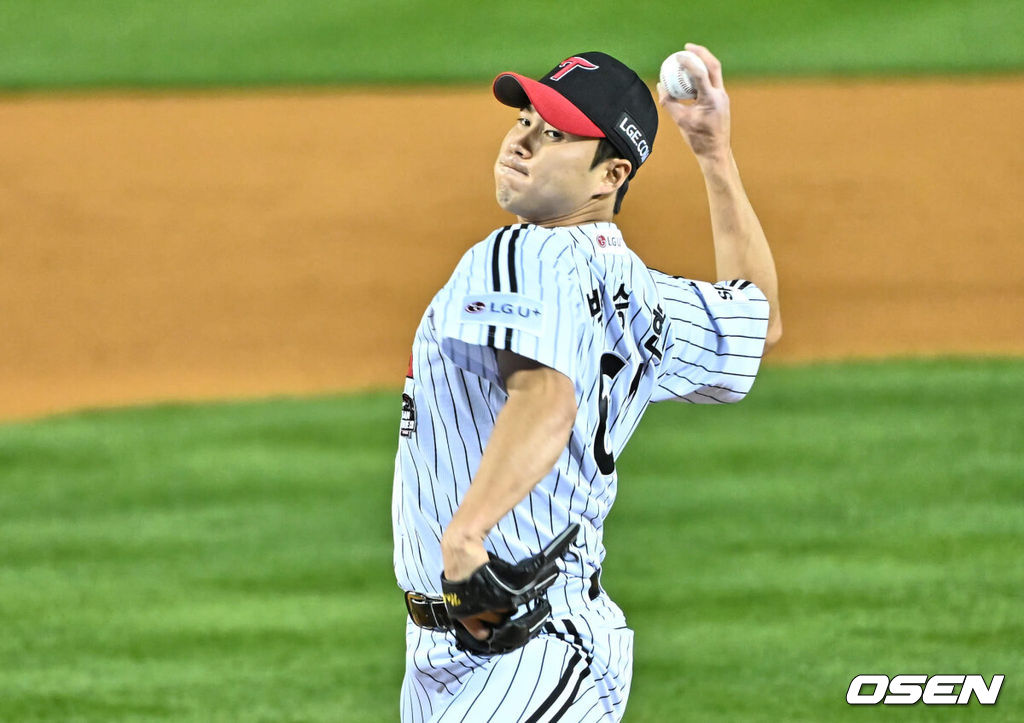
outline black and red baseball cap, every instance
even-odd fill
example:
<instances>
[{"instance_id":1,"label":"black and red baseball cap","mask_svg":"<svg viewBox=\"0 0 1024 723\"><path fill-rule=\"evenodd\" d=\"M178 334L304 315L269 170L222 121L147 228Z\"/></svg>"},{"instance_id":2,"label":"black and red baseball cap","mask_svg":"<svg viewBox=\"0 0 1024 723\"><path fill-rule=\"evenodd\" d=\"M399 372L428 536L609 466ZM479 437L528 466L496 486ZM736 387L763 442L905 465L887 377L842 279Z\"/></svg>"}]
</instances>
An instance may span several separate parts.
<instances>
[{"instance_id":1,"label":"black and red baseball cap","mask_svg":"<svg viewBox=\"0 0 1024 723\"><path fill-rule=\"evenodd\" d=\"M504 105L521 108L531 105L546 122L562 131L589 138L607 138L633 165L631 177L650 154L658 126L657 108L647 86L634 71L613 57L601 52L585 52L565 59L537 81L511 71L498 75L493 83L493 94Z\"/></svg>"}]
</instances>

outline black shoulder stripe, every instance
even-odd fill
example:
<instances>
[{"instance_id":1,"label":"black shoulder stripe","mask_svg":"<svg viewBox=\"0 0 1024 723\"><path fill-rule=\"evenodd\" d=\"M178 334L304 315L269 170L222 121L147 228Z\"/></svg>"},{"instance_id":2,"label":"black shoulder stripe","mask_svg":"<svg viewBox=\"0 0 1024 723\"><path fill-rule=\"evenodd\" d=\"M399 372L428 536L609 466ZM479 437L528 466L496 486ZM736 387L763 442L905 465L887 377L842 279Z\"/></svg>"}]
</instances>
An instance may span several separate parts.
<instances>
[{"instance_id":1,"label":"black shoulder stripe","mask_svg":"<svg viewBox=\"0 0 1024 723\"><path fill-rule=\"evenodd\" d=\"M522 228L516 228L512 234L508 244L508 264L509 286L509 291L513 293L517 293L517 279L515 267L515 253L516 243Z\"/></svg>"},{"instance_id":2,"label":"black shoulder stripe","mask_svg":"<svg viewBox=\"0 0 1024 723\"><path fill-rule=\"evenodd\" d=\"M507 226L501 229L495 239L492 251L492 279L493 291L497 292L501 292L500 271L500 249L502 240L505 234L511 227Z\"/></svg>"},{"instance_id":3,"label":"black shoulder stripe","mask_svg":"<svg viewBox=\"0 0 1024 723\"><path fill-rule=\"evenodd\" d=\"M512 226L506 226L499 231L495 238L492 251L492 286L494 292L501 292L500 271L500 249L502 238ZM488 328L488 333L487 346L494 348L495 344L495 338L497 330L495 326L491 325Z\"/></svg>"}]
</instances>

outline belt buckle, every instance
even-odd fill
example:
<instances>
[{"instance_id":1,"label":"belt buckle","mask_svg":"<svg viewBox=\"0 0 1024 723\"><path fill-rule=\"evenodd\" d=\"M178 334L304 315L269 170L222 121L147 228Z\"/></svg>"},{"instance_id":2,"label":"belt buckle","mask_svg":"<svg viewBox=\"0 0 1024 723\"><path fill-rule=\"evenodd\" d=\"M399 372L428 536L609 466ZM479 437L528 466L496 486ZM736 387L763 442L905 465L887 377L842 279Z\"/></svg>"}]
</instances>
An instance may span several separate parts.
<instances>
[{"instance_id":1,"label":"belt buckle","mask_svg":"<svg viewBox=\"0 0 1024 723\"><path fill-rule=\"evenodd\" d=\"M411 617L415 615L412 605L415 604L429 604L429 598L425 595L412 591L407 591L405 594L406 607Z\"/></svg>"},{"instance_id":2,"label":"belt buckle","mask_svg":"<svg viewBox=\"0 0 1024 723\"><path fill-rule=\"evenodd\" d=\"M443 632L449 630L437 617L433 606L441 600L413 591L406 591L405 596L406 605L411 621L419 627Z\"/></svg>"}]
</instances>

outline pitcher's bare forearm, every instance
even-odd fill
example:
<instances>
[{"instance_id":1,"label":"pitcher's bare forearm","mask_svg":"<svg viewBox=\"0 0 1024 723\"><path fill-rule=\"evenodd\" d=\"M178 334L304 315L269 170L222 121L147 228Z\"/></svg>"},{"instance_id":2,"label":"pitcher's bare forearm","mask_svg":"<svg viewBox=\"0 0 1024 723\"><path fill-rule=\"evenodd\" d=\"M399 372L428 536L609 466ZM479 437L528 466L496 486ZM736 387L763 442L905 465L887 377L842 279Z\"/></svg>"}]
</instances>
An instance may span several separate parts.
<instances>
[{"instance_id":1,"label":"pitcher's bare forearm","mask_svg":"<svg viewBox=\"0 0 1024 723\"><path fill-rule=\"evenodd\" d=\"M781 335L781 317L779 305L778 282L774 260L764 231L743 187L734 157L730 151L698 157L708 196L715 252L717 280L740 278L749 280L756 284L767 297L769 304L769 323L766 347L772 346Z\"/></svg>"},{"instance_id":2,"label":"pitcher's bare forearm","mask_svg":"<svg viewBox=\"0 0 1024 723\"><path fill-rule=\"evenodd\" d=\"M573 384L567 377L552 369L538 365L521 368L505 376L508 400L498 414L492 434L485 448L479 468L442 538L446 577L455 580L467 577L488 559L482 543L489 531L530 492L539 481L550 472L566 445L577 411Z\"/></svg>"}]
</instances>

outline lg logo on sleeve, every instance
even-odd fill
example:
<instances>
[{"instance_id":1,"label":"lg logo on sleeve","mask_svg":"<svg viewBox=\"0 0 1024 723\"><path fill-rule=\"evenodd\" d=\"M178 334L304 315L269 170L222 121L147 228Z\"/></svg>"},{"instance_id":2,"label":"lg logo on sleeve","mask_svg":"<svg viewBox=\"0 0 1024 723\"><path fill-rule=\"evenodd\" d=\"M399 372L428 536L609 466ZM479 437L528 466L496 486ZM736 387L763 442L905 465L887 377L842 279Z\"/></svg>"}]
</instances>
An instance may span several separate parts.
<instances>
[{"instance_id":1,"label":"lg logo on sleeve","mask_svg":"<svg viewBox=\"0 0 1024 723\"><path fill-rule=\"evenodd\" d=\"M849 705L912 705L920 701L925 705L967 705L974 695L981 705L994 705L997 700L1005 675L993 675L990 683L986 684L983 675L897 675L890 680L887 675L859 675L851 681L846 698Z\"/></svg>"}]
</instances>

